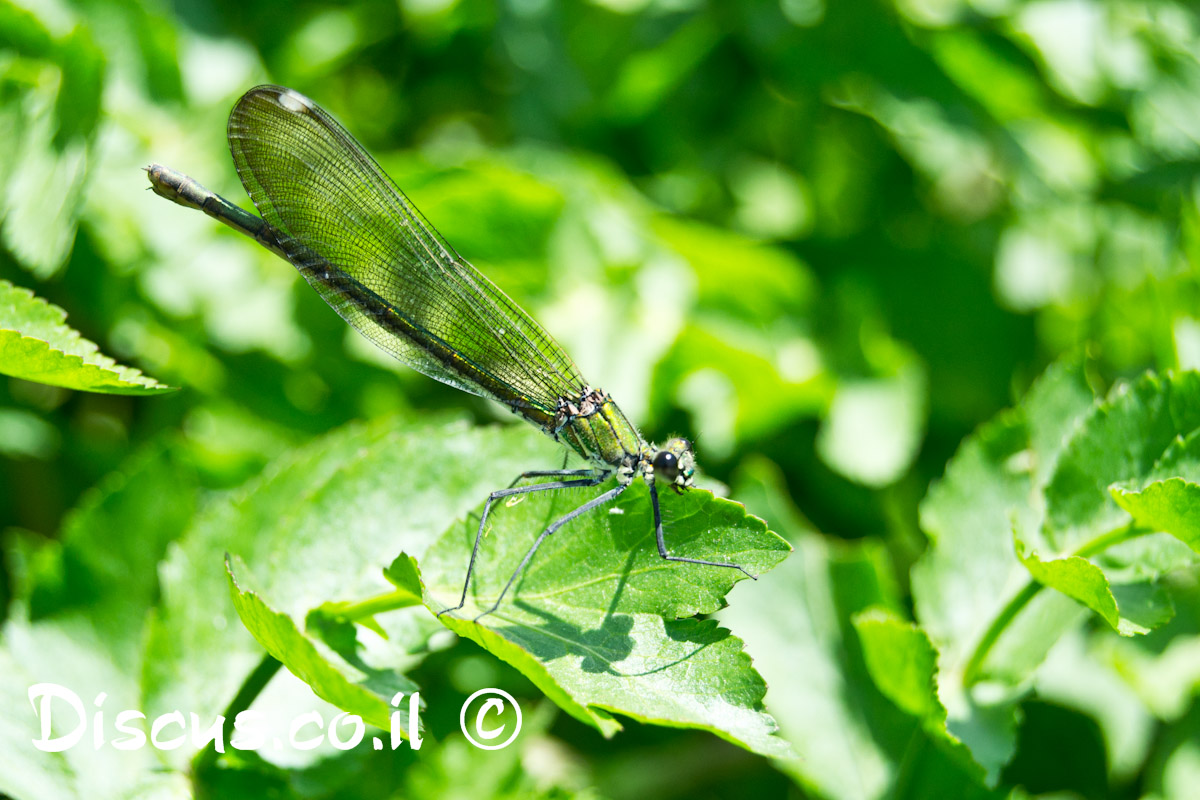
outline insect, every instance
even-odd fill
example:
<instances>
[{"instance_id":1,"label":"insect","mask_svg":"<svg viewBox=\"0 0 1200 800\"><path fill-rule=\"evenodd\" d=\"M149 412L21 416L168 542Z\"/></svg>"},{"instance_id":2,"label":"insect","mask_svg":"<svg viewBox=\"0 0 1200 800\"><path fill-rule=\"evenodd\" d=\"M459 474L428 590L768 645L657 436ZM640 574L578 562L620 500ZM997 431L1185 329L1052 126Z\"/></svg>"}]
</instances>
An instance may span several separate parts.
<instances>
[{"instance_id":1,"label":"insect","mask_svg":"<svg viewBox=\"0 0 1200 800\"><path fill-rule=\"evenodd\" d=\"M670 555L666 546L657 489L660 482L680 493L692 487L697 462L690 441L674 437L660 447L647 442L606 392L586 382L569 356L538 323L451 247L358 143L333 117L306 97L282 86L264 85L251 89L237 101L228 120L227 136L237 172L261 218L243 210L182 174L157 164L146 167L153 190L162 197L209 214L288 260L329 305L361 334L400 361L434 379L502 404L590 463L588 468L525 471L507 488L492 492L483 507L459 603L438 613L459 611L465 604L487 519L497 499L538 492L597 486L615 476L616 485L555 520L539 534L493 604L475 619L494 612L544 540L575 518L615 500L639 478L649 487L658 553L664 560L747 571L738 564ZM551 479L518 487L517 483L530 478Z\"/></svg>"}]
</instances>

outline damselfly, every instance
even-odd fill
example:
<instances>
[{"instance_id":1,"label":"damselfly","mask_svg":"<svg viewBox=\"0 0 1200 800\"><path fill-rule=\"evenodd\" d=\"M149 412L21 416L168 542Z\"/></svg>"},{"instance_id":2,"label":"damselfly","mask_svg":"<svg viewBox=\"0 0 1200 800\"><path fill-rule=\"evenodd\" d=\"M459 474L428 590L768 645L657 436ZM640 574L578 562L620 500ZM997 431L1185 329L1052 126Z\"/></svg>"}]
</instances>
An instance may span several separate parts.
<instances>
[{"instance_id":1,"label":"damselfly","mask_svg":"<svg viewBox=\"0 0 1200 800\"><path fill-rule=\"evenodd\" d=\"M536 492L596 486L615 476L616 485L554 521L533 542L492 606L475 619L494 612L543 541L573 519L615 500L639 477L648 485L659 555L665 560L748 571L737 564L671 555L666 546L657 490L659 480L679 492L693 487L696 460L689 440L674 437L660 447L648 443L605 392L584 380L573 361L541 326L450 246L351 135L324 110L298 92L268 84L251 89L233 106L226 134L239 177L262 218L251 215L182 174L157 164L146 168L155 193L184 206L200 209L290 261L333 309L369 340L411 368L459 389L502 403L591 464L589 468L538 470L523 473L509 487L492 492L483 507L459 603L438 615L464 607L488 516L497 499ZM516 486L528 478L552 478L546 482Z\"/></svg>"}]
</instances>

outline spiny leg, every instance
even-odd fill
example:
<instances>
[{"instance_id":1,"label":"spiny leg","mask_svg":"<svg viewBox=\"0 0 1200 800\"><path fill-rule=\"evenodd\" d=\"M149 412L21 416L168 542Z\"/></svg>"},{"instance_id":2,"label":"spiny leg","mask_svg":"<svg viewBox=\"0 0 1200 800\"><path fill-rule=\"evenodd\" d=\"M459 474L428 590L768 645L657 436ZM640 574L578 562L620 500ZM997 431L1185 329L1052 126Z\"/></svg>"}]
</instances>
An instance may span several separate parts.
<instances>
[{"instance_id":1,"label":"spiny leg","mask_svg":"<svg viewBox=\"0 0 1200 800\"><path fill-rule=\"evenodd\" d=\"M511 488L524 479L535 477L554 477L585 476L589 477L608 476L612 471L608 469L599 469L594 467L571 469L567 469L571 454L570 450L565 450L563 454L563 465L561 469L547 470L535 470L523 472L510 483L507 488Z\"/></svg>"},{"instance_id":2,"label":"spiny leg","mask_svg":"<svg viewBox=\"0 0 1200 800\"><path fill-rule=\"evenodd\" d=\"M507 488L513 488L516 484L525 479L536 477L564 477L577 476L598 477L603 475L607 478L608 473L592 468L577 469L538 470L523 472L512 481Z\"/></svg>"},{"instance_id":3,"label":"spiny leg","mask_svg":"<svg viewBox=\"0 0 1200 800\"><path fill-rule=\"evenodd\" d=\"M489 494L482 513L474 542L460 601L458 605L444 609L437 614L438 617L450 611L457 611L464 606L486 521L493 503L497 500L505 497L555 489L588 487L597 485L607 478L609 474L593 470L548 470L544 471L530 471L521 474L513 484L527 477L588 475L577 480L562 480L516 488L511 485L505 489L495 491Z\"/></svg>"},{"instance_id":4,"label":"spiny leg","mask_svg":"<svg viewBox=\"0 0 1200 800\"><path fill-rule=\"evenodd\" d=\"M523 480L536 477L606 477L611 473L593 468L571 469L563 469L553 470L537 470L527 471L520 474L505 488L510 490ZM479 516L473 511L468 514L468 518Z\"/></svg>"},{"instance_id":5,"label":"spiny leg","mask_svg":"<svg viewBox=\"0 0 1200 800\"><path fill-rule=\"evenodd\" d=\"M749 577L756 580L757 577L738 564L672 556L668 554L666 547L659 503L656 487L653 482L649 482L649 488L652 505L657 545L660 556L665 560L711 566L730 568L739 570Z\"/></svg>"},{"instance_id":6,"label":"spiny leg","mask_svg":"<svg viewBox=\"0 0 1200 800\"><path fill-rule=\"evenodd\" d=\"M523 571L534 554L544 540L568 522L577 517L595 508L610 502L615 499L628 488L628 484L621 484L578 507L552 523L541 533L529 549L501 592L493 606L475 618L476 622L483 617L495 611L518 576Z\"/></svg>"}]
</instances>

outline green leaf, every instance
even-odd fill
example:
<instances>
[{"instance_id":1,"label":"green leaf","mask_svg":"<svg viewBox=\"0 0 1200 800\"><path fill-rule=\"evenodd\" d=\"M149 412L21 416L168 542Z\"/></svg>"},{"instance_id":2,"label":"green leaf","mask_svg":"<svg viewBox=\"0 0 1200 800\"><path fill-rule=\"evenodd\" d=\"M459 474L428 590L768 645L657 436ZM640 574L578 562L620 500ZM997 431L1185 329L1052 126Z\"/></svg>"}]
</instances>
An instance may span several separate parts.
<instances>
[{"instance_id":1,"label":"green leaf","mask_svg":"<svg viewBox=\"0 0 1200 800\"><path fill-rule=\"evenodd\" d=\"M341 608L396 591L383 574L400 549L419 558L451 518L463 517L491 490L508 484L521 471L562 461L559 447L526 427L473 428L461 423L418 424L394 418L337 430L277 459L257 478L231 496L224 496L201 513L162 564L163 597L149 637L144 688L148 715L185 707L203 716L223 713L245 678L261 660L262 648L237 619L224 566L224 553L239 557L253 575L256 600L243 603L243 610L254 609L254 626L288 627L288 639L296 648L280 651L286 667L295 655L298 670L316 674L308 648L295 642L298 634L336 671L389 671L398 679L425 656L428 637L444 629L422 608L405 608L375 617L388 639L324 612L309 614L331 602ZM192 755L183 748L164 756L181 767ZM364 653L358 638L371 638L370 653Z\"/></svg>"},{"instance_id":2,"label":"green leaf","mask_svg":"<svg viewBox=\"0 0 1200 800\"><path fill-rule=\"evenodd\" d=\"M416 560L402 552L383 572L384 578L396 588L392 591L361 601L331 601L322 604L308 613L305 624L308 630L318 635L333 649L349 659L357 647L357 641L353 628L354 624L363 625L386 639L389 635L375 618L375 614L423 604L423 590Z\"/></svg>"},{"instance_id":3,"label":"green leaf","mask_svg":"<svg viewBox=\"0 0 1200 800\"><path fill-rule=\"evenodd\" d=\"M1193 432L1186 435L1177 435L1156 462L1147 477L1155 480L1167 477L1179 477L1194 482L1200 481L1200 428L1196 428Z\"/></svg>"},{"instance_id":4,"label":"green leaf","mask_svg":"<svg viewBox=\"0 0 1200 800\"><path fill-rule=\"evenodd\" d=\"M1020 407L1000 414L966 439L948 465L944 477L933 484L921 505L921 524L931 539L931 548L913 568L913 590L918 620L942 653L943 669L949 664L961 667L980 634L996 618L1017 589L1028 582L1027 571L1013 552L1014 521L1024 530L1038 530L1039 513L1028 504L1040 474L1052 465L1075 418L1087 412L1091 404L1081 365L1066 363L1052 366L1032 388Z\"/></svg>"},{"instance_id":5,"label":"green leaf","mask_svg":"<svg viewBox=\"0 0 1200 800\"><path fill-rule=\"evenodd\" d=\"M54 144L61 149L74 139L87 139L91 137L99 121L105 63L103 53L97 46L87 27L79 26L58 43L59 56L62 72L62 82L56 101L55 113L58 120L58 128L55 133Z\"/></svg>"},{"instance_id":6,"label":"green leaf","mask_svg":"<svg viewBox=\"0 0 1200 800\"><path fill-rule=\"evenodd\" d=\"M226 565L234 606L246 628L270 655L287 666L290 672L305 682L321 698L343 710L358 715L367 723L384 730L390 727L389 715L399 712L401 734L408 735L408 703L390 704L397 693L410 694L418 688L414 683L394 671L372 669L360 660L357 664L347 663L335 654L322 651L317 641L305 635L290 617L269 607L257 593L240 585L238 575L246 572L245 565L233 557L227 557Z\"/></svg>"},{"instance_id":7,"label":"green leaf","mask_svg":"<svg viewBox=\"0 0 1200 800\"><path fill-rule=\"evenodd\" d=\"M1127 519L1110 494L1108 487L1115 483L1147 476L1168 447L1178 438L1200 428L1200 373L1185 372L1160 376L1147 375L1133 383L1116 385L1105 401L1099 404L1074 433L1046 490L1047 516L1047 534L1057 550L1065 552L1096 536L1123 524Z\"/></svg>"},{"instance_id":8,"label":"green leaf","mask_svg":"<svg viewBox=\"0 0 1200 800\"><path fill-rule=\"evenodd\" d=\"M636 120L656 108L696 65L719 41L721 34L707 15L697 15L674 32L672 36L656 48L644 50L624 61L605 101L610 114L623 121Z\"/></svg>"},{"instance_id":9,"label":"green leaf","mask_svg":"<svg viewBox=\"0 0 1200 800\"><path fill-rule=\"evenodd\" d=\"M901 709L920 720L924 729L933 740L959 763L969 776L980 778L984 775L973 759L970 751L946 728L947 712L937 694L937 652L927 635L916 625L902 618L890 608L874 607L854 615L852 620L863 648L863 658L877 687Z\"/></svg>"},{"instance_id":10,"label":"green leaf","mask_svg":"<svg viewBox=\"0 0 1200 800\"><path fill-rule=\"evenodd\" d=\"M883 693L904 711L923 720L930 719L939 724L944 723L946 713L936 695L936 651L929 639L919 627L904 620L889 609L874 607L853 616L853 623L863 647L864 660L875 683Z\"/></svg>"},{"instance_id":11,"label":"green leaf","mask_svg":"<svg viewBox=\"0 0 1200 800\"><path fill-rule=\"evenodd\" d=\"M1063 601L1067 596L1091 609L1122 635L1145 634L1171 620L1175 606L1159 576L1195 561L1192 553L1164 534L1149 535L1129 523L1128 515L1112 500L1134 490L1120 486L1110 497L1108 487L1118 480L1134 486L1174 464L1189 463L1188 435L1199 423L1200 375L1149 376L1114 387L1107 398L1088 409L1088 391L1080 364L1068 362L1050 368L1016 409L999 416L966 442L922 504L922 520L934 544L912 572L916 614L940 650L939 696L947 709L947 730L965 743L993 777L1014 746L1014 710L1028 679L1050 648L1079 618ZM990 684L985 695L976 688L983 680ZM1001 550L1015 545L1015 559ZM1016 567L1029 571L1023 579Z\"/></svg>"},{"instance_id":12,"label":"green leaf","mask_svg":"<svg viewBox=\"0 0 1200 800\"><path fill-rule=\"evenodd\" d=\"M1192 482L1200 482L1200 428L1186 435L1177 436L1154 465L1147 477L1155 479L1174 477L1180 477Z\"/></svg>"},{"instance_id":13,"label":"green leaf","mask_svg":"<svg viewBox=\"0 0 1200 800\"><path fill-rule=\"evenodd\" d=\"M1175 605L1172 593L1168 591L1165 581L1152 580L1127 583L1113 583L1110 588L1121 614L1121 621L1118 632L1124 635L1147 633L1170 622L1175 617Z\"/></svg>"},{"instance_id":14,"label":"green leaf","mask_svg":"<svg viewBox=\"0 0 1200 800\"><path fill-rule=\"evenodd\" d=\"M407 592L411 595L415 603L421 602L423 590L418 566L416 560L402 552L384 571L384 577L399 590Z\"/></svg>"},{"instance_id":15,"label":"green leaf","mask_svg":"<svg viewBox=\"0 0 1200 800\"><path fill-rule=\"evenodd\" d=\"M196 500L195 477L176 446L167 443L140 451L83 497L79 506L67 515L59 541L9 534L4 560L21 576L9 618L0 633L0 702L7 711L0 725L0 794L23 800L55 800L96 797L98 776L103 776L105 797L186 796L189 781L183 774L164 771L152 746L130 751L114 750L111 722L120 710L140 708L141 647L148 613L158 593L157 562L170 541L181 532ZM89 723L79 744L59 753L41 752L31 742L41 738L39 721L29 697L30 686L55 683L78 696ZM79 720L64 700L56 700L51 707L54 737L71 733ZM104 746L93 748L92 713L105 712Z\"/></svg>"},{"instance_id":16,"label":"green leaf","mask_svg":"<svg viewBox=\"0 0 1200 800\"><path fill-rule=\"evenodd\" d=\"M63 323L67 312L6 281L0 281L0 371L11 376L73 389L114 394L142 395L157 394L175 390L144 375L136 369L121 366L99 352L97 346Z\"/></svg>"},{"instance_id":17,"label":"green leaf","mask_svg":"<svg viewBox=\"0 0 1200 800\"><path fill-rule=\"evenodd\" d=\"M788 744L774 735L775 723L763 710L764 683L752 667L741 641L711 620L679 619L719 609L728 590L745 576L737 570L663 561L656 551L648 492L638 480L612 506L581 516L545 542L497 611L471 623L481 611L490 607L536 536L547 524L609 487L526 494L491 510L465 609L441 616L443 623L515 666L567 712L611 736L620 726L613 713L656 724L704 729L757 752L778 756L790 753ZM666 540L673 555L732 561L759 575L781 562L791 547L738 504L697 489L661 495ZM450 527L421 561L428 607L435 612L457 604L478 523L470 521Z\"/></svg>"},{"instance_id":18,"label":"green leaf","mask_svg":"<svg viewBox=\"0 0 1200 800\"><path fill-rule=\"evenodd\" d=\"M1170 533L1196 552L1200 552L1200 484L1178 477L1152 482L1139 491L1131 491L1116 486L1111 489L1112 495L1118 505L1130 514L1137 525L1154 530Z\"/></svg>"},{"instance_id":19,"label":"green leaf","mask_svg":"<svg viewBox=\"0 0 1200 800\"><path fill-rule=\"evenodd\" d=\"M846 542L816 535L788 502L781 473L769 463L757 458L740 474L738 495L753 508L770 508L773 518L797 549L784 563L753 585L745 585L730 606L719 613L720 620L742 635L769 687L765 703L780 725L781 734L793 743L800 757L776 762L812 796L869 800L884 797L975 797L979 788L978 770L963 766L961 758L948 760L918 721L898 708L873 682L852 624L857 614L872 608L898 610L902 604L884 545L875 539Z\"/></svg>"},{"instance_id":20,"label":"green leaf","mask_svg":"<svg viewBox=\"0 0 1200 800\"><path fill-rule=\"evenodd\" d=\"M753 592L743 592L730 607L720 612L720 620L743 635L748 650L757 654L755 664L767 682L766 706L779 723L781 735L791 741L800 757L778 761L780 767L809 792L824 797L867 798L883 797L916 726L874 687L852 639L846 640L850 614L877 601L895 600L888 582L883 550L875 543L840 546L810 533L795 539L796 551L778 569L760 579Z\"/></svg>"},{"instance_id":21,"label":"green leaf","mask_svg":"<svg viewBox=\"0 0 1200 800\"><path fill-rule=\"evenodd\" d=\"M1064 558L1041 560L1035 551L1027 551L1025 543L1016 539L1017 554L1035 580L1044 585L1049 586L1076 600L1096 612L1115 629L1121 630L1120 614L1106 578L1101 570L1086 559L1076 556ZM1134 631L1121 631L1129 635Z\"/></svg>"},{"instance_id":22,"label":"green leaf","mask_svg":"<svg viewBox=\"0 0 1200 800\"><path fill-rule=\"evenodd\" d=\"M1015 744L1017 704L1021 683L1043 658L1056 639L1079 619L1078 606L1061 594L1039 591L1013 549L1013 529L1038 530L1042 512L1029 502L1050 473L1078 419L1091 409L1091 396L1080 361L1067 361L1051 366L1016 409L1001 413L962 443L941 479L932 486L920 508L922 526L931 539L930 548L911 570L916 618L939 652L938 697L947 710L947 731L966 745L992 782L1011 756ZM981 676L1003 681L1004 690L981 694L974 684Z\"/></svg>"},{"instance_id":23,"label":"green leaf","mask_svg":"<svg viewBox=\"0 0 1200 800\"><path fill-rule=\"evenodd\" d=\"M817 436L817 451L828 465L850 479L872 487L883 487L898 480L908 469L916 455L923 433L927 390L924 372L918 361L910 355L898 368L894 376L844 382L839 386Z\"/></svg>"},{"instance_id":24,"label":"green leaf","mask_svg":"<svg viewBox=\"0 0 1200 800\"><path fill-rule=\"evenodd\" d=\"M22 56L33 58L46 58L51 51L54 42L49 33L33 14L11 3L0 3L0 37L8 47Z\"/></svg>"},{"instance_id":25,"label":"green leaf","mask_svg":"<svg viewBox=\"0 0 1200 800\"><path fill-rule=\"evenodd\" d=\"M1020 405L1028 431L1034 485L1042 490L1050 480L1067 445L1077 430L1081 420L1089 413L1096 403L1095 393L1088 380L1086 366L1081 356L1068 356L1051 365L1031 387Z\"/></svg>"},{"instance_id":26,"label":"green leaf","mask_svg":"<svg viewBox=\"0 0 1200 800\"><path fill-rule=\"evenodd\" d=\"M1200 635L1196 623L1200 616L1200 583L1187 573L1176 573L1164 579L1171 587L1172 598L1180 611L1168 625L1147 637L1127 638L1106 638L1097 648L1099 655L1136 695L1157 719L1169 722L1181 718L1193 704L1197 691L1200 687Z\"/></svg>"},{"instance_id":27,"label":"green leaf","mask_svg":"<svg viewBox=\"0 0 1200 800\"><path fill-rule=\"evenodd\" d=\"M96 797L101 776L107 797L154 797L183 798L189 796L190 780L182 773L164 770L153 747L148 745L128 752L113 749L114 731L109 726L117 711L138 708L137 664L124 658L114 658L102 632L94 628L82 613L32 624L20 619L8 621L3 628L0 650L0 701L6 710L0 729L0 794L20 800L82 800ZM77 745L54 754L36 749L32 743L41 739L40 724L28 691L37 684L56 684L75 694L81 703L87 727ZM70 735L80 720L64 700L53 700L51 737ZM91 715L101 710L106 713L105 745L99 749L92 747ZM95 708L97 698L104 698L101 709Z\"/></svg>"},{"instance_id":28,"label":"green leaf","mask_svg":"<svg viewBox=\"0 0 1200 800\"><path fill-rule=\"evenodd\" d=\"M58 102L61 70L39 64L30 72L38 78L26 91L0 93L0 142L6 149L6 157L0 165L0 216L4 221L0 234L5 248L22 266L41 278L50 277L63 267L72 251L88 176L88 162L94 140L75 137L55 145L55 137L61 126L52 106Z\"/></svg>"},{"instance_id":29,"label":"green leaf","mask_svg":"<svg viewBox=\"0 0 1200 800\"><path fill-rule=\"evenodd\" d=\"M170 440L148 447L126 460L120 470L107 476L99 485L84 495L79 506L65 517L56 550L59 557L53 567L37 574L29 596L30 615L34 620L84 610L116 657L134 662L140 650L144 617L159 595L157 566L170 544L185 530L198 503L197 477L178 443Z\"/></svg>"},{"instance_id":30,"label":"green leaf","mask_svg":"<svg viewBox=\"0 0 1200 800\"><path fill-rule=\"evenodd\" d=\"M1149 747L1155 736L1156 722L1129 682L1137 673L1127 664L1120 664L1113 657L1115 650L1129 644L1139 648L1147 642L1146 637L1117 639L1105 628L1095 632L1079 629L1069 633L1060 640L1036 675L1035 688L1039 699L1077 710L1094 718L1103 731L1112 777L1117 781L1129 780L1141 770Z\"/></svg>"},{"instance_id":31,"label":"green leaf","mask_svg":"<svg viewBox=\"0 0 1200 800\"><path fill-rule=\"evenodd\" d=\"M1037 582L1076 600L1097 613L1117 632L1125 636L1143 634L1168 622L1175 613L1169 597L1161 587L1149 582L1111 585L1104 571L1087 559L1077 556L1042 559L1018 535L1014 538L1017 555Z\"/></svg>"}]
</instances>

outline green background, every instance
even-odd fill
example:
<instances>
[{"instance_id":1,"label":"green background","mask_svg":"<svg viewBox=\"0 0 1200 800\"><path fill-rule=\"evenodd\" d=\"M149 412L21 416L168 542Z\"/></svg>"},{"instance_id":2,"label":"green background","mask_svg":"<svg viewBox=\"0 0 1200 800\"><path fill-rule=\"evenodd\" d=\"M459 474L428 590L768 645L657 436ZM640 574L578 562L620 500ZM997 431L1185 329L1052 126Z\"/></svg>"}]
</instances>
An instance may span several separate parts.
<instances>
[{"instance_id":1,"label":"green background","mask_svg":"<svg viewBox=\"0 0 1200 800\"><path fill-rule=\"evenodd\" d=\"M821 797L950 797L1065 792L1082 797L1173 796L1171 770L1198 758L1191 685L1170 713L1135 695L1123 723L1097 723L1114 707L1073 701L1050 679L1020 701L1015 750L988 779L918 729L872 683L847 614L883 597L907 614L910 569L927 547L917 506L966 435L1016 399L1059 356L1084 358L1093 387L1142 373L1200 367L1200 183L1200 17L1186 4L1087 0L646 2L311 2L54 0L26 9L0 2L0 276L66 309L70 324L112 356L182 390L160 398L85 394L7 378L0 385L0 528L9 528L2 595L18 599L34 559L17 554L52 547L91 488L150 449L167 447L203 503L253 478L273 459L355 419L507 421L508 414L389 362L347 328L288 266L205 217L154 197L140 168L163 162L248 207L225 147L224 121L236 97L256 83L279 82L314 98L352 131L447 238L545 326L653 441L682 433L695 441L701 469L797 546L791 597L738 589L727 617L770 682L808 683L824 668L844 702L835 709L783 687L767 704L803 759L784 767L705 734L634 724L609 741L546 705L541 730L503 758L458 746L449 710L477 687L502 684L533 704L540 692L466 640L428 657L417 674L443 740L389 762L331 755L269 773L284 797L591 793L601 796L740 796L749 791ZM826 736L856 742L842 761L807 752L801 743ZM1118 634L1091 625L1074 646L1093 655ZM227 791L253 791L265 768L231 776ZM797 628L826 656L782 646Z\"/></svg>"}]
</instances>

